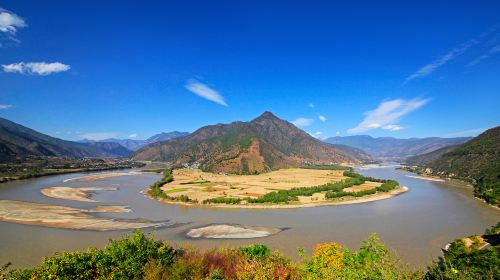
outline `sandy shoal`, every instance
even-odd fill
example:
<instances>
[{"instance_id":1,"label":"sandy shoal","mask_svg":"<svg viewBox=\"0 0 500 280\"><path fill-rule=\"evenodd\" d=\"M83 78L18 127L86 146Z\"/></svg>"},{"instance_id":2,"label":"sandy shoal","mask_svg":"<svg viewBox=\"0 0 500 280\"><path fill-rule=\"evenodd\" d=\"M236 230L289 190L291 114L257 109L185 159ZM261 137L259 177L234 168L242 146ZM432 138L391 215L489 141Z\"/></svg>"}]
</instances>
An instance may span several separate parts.
<instances>
[{"instance_id":1,"label":"sandy shoal","mask_svg":"<svg viewBox=\"0 0 500 280\"><path fill-rule=\"evenodd\" d=\"M159 227L167 224L164 222L159 222L132 220L120 220L108 218L97 217L89 214L92 210L79 209L70 207L61 206L37 203L21 201L7 200L0 200L0 221L57 228L103 231L130 229L135 229L151 227Z\"/></svg>"},{"instance_id":2,"label":"sandy shoal","mask_svg":"<svg viewBox=\"0 0 500 280\"><path fill-rule=\"evenodd\" d=\"M119 188L113 187L86 187L78 188L74 187L58 186L50 187L41 190L40 192L44 195L49 197L70 200L89 202L98 202L95 200L91 199L91 193L89 192L96 191L115 191Z\"/></svg>"}]
</instances>

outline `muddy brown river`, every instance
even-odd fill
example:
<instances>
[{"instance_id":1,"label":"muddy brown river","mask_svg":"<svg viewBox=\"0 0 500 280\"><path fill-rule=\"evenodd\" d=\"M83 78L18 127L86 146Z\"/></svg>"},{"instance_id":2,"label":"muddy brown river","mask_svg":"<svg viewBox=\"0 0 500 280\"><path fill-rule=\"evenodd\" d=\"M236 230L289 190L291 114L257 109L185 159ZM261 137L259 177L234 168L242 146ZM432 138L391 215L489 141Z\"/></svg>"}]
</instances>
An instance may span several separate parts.
<instances>
[{"instance_id":1,"label":"muddy brown river","mask_svg":"<svg viewBox=\"0 0 500 280\"><path fill-rule=\"evenodd\" d=\"M309 253L316 243L334 241L356 249L360 242L374 232L406 262L413 266L427 265L440 254L440 248L453 239L482 232L488 227L500 221L500 210L495 209L474 198L471 189L460 183L437 182L408 177L411 173L396 170L392 167L357 170L363 175L396 180L410 188L408 192L389 199L359 204L290 209L235 209L165 205L145 197L139 192L161 177L155 174L142 174L105 178L89 182L63 181L72 178L85 176L89 174L70 174L17 181L0 184L0 200L17 200L87 209L99 206L118 205L127 206L133 211L124 213L92 213L99 217L119 219L145 219L153 221L169 221L170 226L142 230L154 233L157 238L169 240L176 245L188 244L202 248L210 248L218 246L237 246L253 243L266 244L292 257L296 256L296 249L304 246ZM90 246L103 247L110 238L117 238L130 231L124 230L103 232L52 228L6 222L0 222L0 265L11 261L14 268L38 265L42 257L63 251L83 250ZM232 224L250 227L267 227L284 229L275 235L251 239L192 239L185 236L189 230L213 224ZM61 185L75 187L117 187L118 191L103 191L91 196L96 202L74 201L48 197L41 194L40 189Z\"/></svg>"}]
</instances>

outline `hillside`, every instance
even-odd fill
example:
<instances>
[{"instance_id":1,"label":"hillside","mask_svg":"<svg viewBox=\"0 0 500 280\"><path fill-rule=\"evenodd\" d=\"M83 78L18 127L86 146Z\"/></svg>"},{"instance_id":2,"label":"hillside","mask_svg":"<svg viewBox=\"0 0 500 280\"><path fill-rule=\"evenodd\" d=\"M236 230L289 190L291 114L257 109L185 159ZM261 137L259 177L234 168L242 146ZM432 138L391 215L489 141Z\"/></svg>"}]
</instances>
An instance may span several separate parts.
<instances>
[{"instance_id":1,"label":"hillside","mask_svg":"<svg viewBox=\"0 0 500 280\"><path fill-rule=\"evenodd\" d=\"M376 138L366 135L359 135L355 136L339 136L326 139L325 142L333 144L339 144L346 145L360 149L375 157L393 160L402 160L408 157L428 153L447 146L461 144L471 139L470 137L448 138L431 137L425 138L417 138L401 139L389 137L382 137Z\"/></svg>"},{"instance_id":2,"label":"hillside","mask_svg":"<svg viewBox=\"0 0 500 280\"><path fill-rule=\"evenodd\" d=\"M492 204L498 205L500 196L500 127L496 127L486 131L468 142L459 146L427 165L428 169L427 172L438 175L472 180L476 187L475 194Z\"/></svg>"},{"instance_id":3,"label":"hillside","mask_svg":"<svg viewBox=\"0 0 500 280\"><path fill-rule=\"evenodd\" d=\"M404 160L405 164L412 165L425 165L431 163L431 162L436 160L443 156L443 155L452 151L458 147L460 145L450 145L452 146L447 146L428 153L418 155L409 157L408 158Z\"/></svg>"},{"instance_id":4,"label":"hillside","mask_svg":"<svg viewBox=\"0 0 500 280\"><path fill-rule=\"evenodd\" d=\"M346 145L338 144L332 144L333 147L340 151L353 157L362 162L369 163L377 162L376 161L376 159L364 151L360 149Z\"/></svg>"},{"instance_id":5,"label":"hillside","mask_svg":"<svg viewBox=\"0 0 500 280\"><path fill-rule=\"evenodd\" d=\"M137 160L164 161L177 165L187 165L199 167L205 171L249 174L250 173L259 173L286 167L299 166L305 163L331 164L346 163L359 163L359 160L336 149L332 146L318 140L286 121L279 119L270 112L266 112L257 118L249 122L235 122L228 124L209 125L201 128L188 136L168 141L152 144L138 151L133 158Z\"/></svg>"},{"instance_id":6,"label":"hillside","mask_svg":"<svg viewBox=\"0 0 500 280\"><path fill-rule=\"evenodd\" d=\"M10 121L6 119L0 118L0 160L7 160L7 159L19 156L51 156L77 158L97 156L103 154L98 148L85 145L85 144L62 140L57 138L51 137Z\"/></svg>"}]
</instances>

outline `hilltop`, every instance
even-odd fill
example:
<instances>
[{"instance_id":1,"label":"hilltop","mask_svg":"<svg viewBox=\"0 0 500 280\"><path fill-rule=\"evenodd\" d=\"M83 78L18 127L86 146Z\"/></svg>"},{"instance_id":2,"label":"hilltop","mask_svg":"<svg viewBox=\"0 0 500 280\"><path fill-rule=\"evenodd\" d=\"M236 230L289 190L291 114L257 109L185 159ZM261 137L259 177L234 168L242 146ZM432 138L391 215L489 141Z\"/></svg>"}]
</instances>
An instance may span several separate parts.
<instances>
[{"instance_id":1,"label":"hilltop","mask_svg":"<svg viewBox=\"0 0 500 280\"><path fill-rule=\"evenodd\" d=\"M265 172L282 168L300 166L306 164L349 164L360 163L360 160L339 150L334 147L315 138L288 122L277 117L270 112L265 112L260 116L248 122L239 121L228 124L209 125L199 129L190 135L165 142L154 143L138 151L132 158L136 160L161 161L169 162L175 166L190 166L199 167L205 171L247 174Z\"/></svg>"}]
</instances>

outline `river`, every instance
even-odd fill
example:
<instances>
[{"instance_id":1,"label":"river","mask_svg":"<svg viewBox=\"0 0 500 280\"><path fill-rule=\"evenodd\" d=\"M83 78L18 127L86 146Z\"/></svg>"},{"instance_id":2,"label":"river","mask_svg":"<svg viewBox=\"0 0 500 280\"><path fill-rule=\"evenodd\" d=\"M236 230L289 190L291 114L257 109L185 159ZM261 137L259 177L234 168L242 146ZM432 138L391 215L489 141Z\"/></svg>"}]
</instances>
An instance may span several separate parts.
<instances>
[{"instance_id":1,"label":"river","mask_svg":"<svg viewBox=\"0 0 500 280\"><path fill-rule=\"evenodd\" d=\"M289 209L235 209L165 205L145 197L139 192L161 177L156 174L147 174L107 178L91 182L62 182L68 178L81 177L89 174L69 174L17 181L0 184L0 199L29 201L89 209L99 205L128 205L133 211L129 213L103 213L94 215L121 218L144 218L161 221L168 220L175 222L178 226L145 230L154 234L156 238L168 240L175 245L181 246L187 244L204 249L219 246L237 246L253 243L266 244L292 257L297 256L296 249L303 246L310 253L315 243L334 241L356 249L371 233L376 232L385 244L389 246L404 261L415 267L427 265L440 254L440 248L453 239L479 233L500 220L500 211L472 197L472 189L460 183L430 181L407 177L410 173L396 170L393 166L384 168L362 169L357 171L367 176L396 180L409 188L408 192L389 199L360 204ZM33 266L39 264L42 257L58 252L104 246L110 238L117 238L129 231L97 232L93 231L60 229L0 222L0 265L11 262L14 268ZM184 235L189 229L215 223L225 223L252 226L278 227L286 230L272 236L252 239L215 240L211 239L189 239ZM42 188L59 185L81 187L85 186L100 187L119 187L118 191L103 191L92 197L100 203L71 201L46 197L39 192Z\"/></svg>"}]
</instances>

